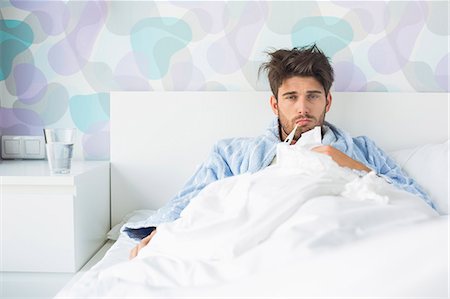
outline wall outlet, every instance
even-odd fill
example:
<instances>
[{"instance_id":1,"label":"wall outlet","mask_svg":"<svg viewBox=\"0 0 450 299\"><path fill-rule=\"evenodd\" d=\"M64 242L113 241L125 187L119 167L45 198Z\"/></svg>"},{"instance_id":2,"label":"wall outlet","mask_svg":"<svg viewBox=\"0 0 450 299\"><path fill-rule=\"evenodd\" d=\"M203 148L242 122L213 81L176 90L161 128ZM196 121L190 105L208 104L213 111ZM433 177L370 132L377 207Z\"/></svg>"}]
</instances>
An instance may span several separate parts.
<instances>
[{"instance_id":1,"label":"wall outlet","mask_svg":"<svg viewBox=\"0 0 450 299\"><path fill-rule=\"evenodd\" d=\"M45 142L43 136L1 136L1 157L4 159L45 159Z\"/></svg>"}]
</instances>

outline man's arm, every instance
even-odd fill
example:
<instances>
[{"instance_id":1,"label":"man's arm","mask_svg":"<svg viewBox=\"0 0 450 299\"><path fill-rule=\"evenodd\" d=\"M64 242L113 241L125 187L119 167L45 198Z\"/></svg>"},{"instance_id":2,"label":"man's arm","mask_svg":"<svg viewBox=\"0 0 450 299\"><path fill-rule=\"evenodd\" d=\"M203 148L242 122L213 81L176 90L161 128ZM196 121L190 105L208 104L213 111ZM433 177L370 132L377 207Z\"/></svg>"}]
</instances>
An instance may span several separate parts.
<instances>
[{"instance_id":1,"label":"man's arm","mask_svg":"<svg viewBox=\"0 0 450 299\"><path fill-rule=\"evenodd\" d=\"M146 246L147 246L150 241L156 233L156 229L154 229L151 234L141 240L141 242L131 250L129 257L130 260L136 257L139 251Z\"/></svg>"},{"instance_id":2,"label":"man's arm","mask_svg":"<svg viewBox=\"0 0 450 299\"><path fill-rule=\"evenodd\" d=\"M426 191L411 178L405 174L399 165L382 150L370 139L361 135L360 137L353 138L355 149L354 155L356 159L350 157L344 153L328 145L314 148L313 151L329 155L339 166L348 167L352 169L367 171L375 171L378 175L399 188L419 196L429 205L435 210L435 206ZM361 162L363 160L365 164ZM370 168L366 166L368 164Z\"/></svg>"},{"instance_id":3,"label":"man's arm","mask_svg":"<svg viewBox=\"0 0 450 299\"><path fill-rule=\"evenodd\" d=\"M360 151L357 155L361 160L365 160L370 167L381 177L382 177L388 182L399 188L421 197L428 205L436 210L435 206L427 192L414 180L406 174L396 162L391 158L370 139L366 137L362 136L353 139L356 147Z\"/></svg>"},{"instance_id":4,"label":"man's arm","mask_svg":"<svg viewBox=\"0 0 450 299\"><path fill-rule=\"evenodd\" d=\"M312 150L316 152L325 154L331 157L339 166L343 167L347 167L353 169L369 172L372 170L366 166L362 163L358 161L353 159L344 153L340 151L329 145L325 145L323 146L319 146L312 149Z\"/></svg>"}]
</instances>

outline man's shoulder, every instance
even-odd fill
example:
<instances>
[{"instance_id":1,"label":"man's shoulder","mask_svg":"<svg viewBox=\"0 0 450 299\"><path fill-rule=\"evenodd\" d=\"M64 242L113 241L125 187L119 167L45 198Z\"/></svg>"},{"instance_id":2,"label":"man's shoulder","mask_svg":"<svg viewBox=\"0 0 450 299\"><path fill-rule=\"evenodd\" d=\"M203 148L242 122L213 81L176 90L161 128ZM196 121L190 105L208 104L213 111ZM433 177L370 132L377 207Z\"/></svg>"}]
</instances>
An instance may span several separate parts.
<instances>
[{"instance_id":1,"label":"man's shoulder","mask_svg":"<svg viewBox=\"0 0 450 299\"><path fill-rule=\"evenodd\" d=\"M351 136L351 134L342 128L339 127L331 123L327 122L326 121L325 125L332 130L335 134L345 138L350 139L355 143L361 145L367 144L368 143L372 143L373 145L374 141L369 137L364 135L356 136Z\"/></svg>"},{"instance_id":2,"label":"man's shoulder","mask_svg":"<svg viewBox=\"0 0 450 299\"><path fill-rule=\"evenodd\" d=\"M265 138L262 134L261 136L251 137L238 137L221 139L217 141L215 145L217 148L221 148L238 147L249 146L255 143L259 142Z\"/></svg>"},{"instance_id":3,"label":"man's shoulder","mask_svg":"<svg viewBox=\"0 0 450 299\"><path fill-rule=\"evenodd\" d=\"M353 140L355 144L363 146L371 146L375 144L375 143L370 137L363 135L359 135L361 136L352 137Z\"/></svg>"},{"instance_id":4,"label":"man's shoulder","mask_svg":"<svg viewBox=\"0 0 450 299\"><path fill-rule=\"evenodd\" d=\"M214 151L223 154L232 154L238 152L251 152L254 148L259 148L262 150L269 147L273 146L274 141L266 135L259 135L261 136L249 137L239 137L222 139L216 142L214 146Z\"/></svg>"},{"instance_id":5,"label":"man's shoulder","mask_svg":"<svg viewBox=\"0 0 450 299\"><path fill-rule=\"evenodd\" d=\"M217 152L223 153L244 152L250 152L257 147L260 151L265 152L269 149L273 147L273 145L279 142L279 139L276 133L277 126L271 125L263 134L256 136L248 137L250 136L219 139L215 144L213 149Z\"/></svg>"},{"instance_id":6,"label":"man's shoulder","mask_svg":"<svg viewBox=\"0 0 450 299\"><path fill-rule=\"evenodd\" d=\"M366 136L362 135L362 136L353 137L352 139L353 139L354 146L366 155L370 155L376 153L380 154L383 152L382 151L372 139Z\"/></svg>"}]
</instances>

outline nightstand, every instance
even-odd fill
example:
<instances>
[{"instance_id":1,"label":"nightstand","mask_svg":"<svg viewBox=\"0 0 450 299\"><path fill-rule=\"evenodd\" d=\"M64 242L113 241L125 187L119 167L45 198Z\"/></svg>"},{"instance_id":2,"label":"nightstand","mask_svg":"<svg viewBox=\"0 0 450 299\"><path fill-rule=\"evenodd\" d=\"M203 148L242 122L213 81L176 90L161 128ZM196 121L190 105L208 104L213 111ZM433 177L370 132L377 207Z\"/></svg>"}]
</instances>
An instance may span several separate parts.
<instances>
[{"instance_id":1,"label":"nightstand","mask_svg":"<svg viewBox=\"0 0 450 299\"><path fill-rule=\"evenodd\" d=\"M18 272L77 272L102 246L106 240L106 235L110 228L110 169L109 162L97 161L72 161L71 173L64 175L51 175L46 160L38 160L8 161L2 160L0 164L0 240L0 270Z\"/></svg>"}]
</instances>

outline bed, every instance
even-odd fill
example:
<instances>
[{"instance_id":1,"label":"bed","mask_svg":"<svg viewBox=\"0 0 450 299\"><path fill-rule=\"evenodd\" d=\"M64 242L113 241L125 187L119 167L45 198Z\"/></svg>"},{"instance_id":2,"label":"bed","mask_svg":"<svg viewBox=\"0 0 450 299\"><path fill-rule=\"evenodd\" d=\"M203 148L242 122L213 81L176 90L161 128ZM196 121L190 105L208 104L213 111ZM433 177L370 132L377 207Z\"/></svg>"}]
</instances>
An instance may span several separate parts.
<instances>
[{"instance_id":1,"label":"bed","mask_svg":"<svg viewBox=\"0 0 450 299\"><path fill-rule=\"evenodd\" d=\"M264 234L264 227L277 224L277 229L256 240L252 234L246 237L223 234L229 242L222 242L221 230L200 234L196 231L176 229L169 226L161 238L150 245L132 262L127 261L129 252L138 242L118 232L123 225L145 219L175 194L203 160L217 139L241 136L255 136L261 134L274 118L268 104L269 92L112 92L111 97L111 216L113 228L109 235L111 246L100 261L61 290L56 298L193 297L197 298L226 297L408 297L449 298L448 223L448 199L449 112L448 93L334 93L333 105L326 119L354 135L367 135L394 158L402 168L430 194L437 206L437 213L409 194L390 190L370 198L371 202L353 200L352 195L338 201L324 194L305 201L305 205L283 206L289 198L273 205L269 202L245 233L259 231ZM225 205L215 209L219 216L211 216L211 210L202 210L201 201L208 203L209 196L205 195L188 207L184 223L202 226L226 214L235 215L236 211ZM208 194L230 193L255 177L249 176L243 178L228 180L203 192ZM273 190L263 180L279 174L274 166L258 174L260 193L268 194ZM280 222L283 215L270 219L280 207L292 212L287 218L296 220ZM387 217L385 210L390 204L399 207ZM296 239L298 235L309 235L315 234L315 239ZM294 170L282 174L289 178ZM381 203L387 198L393 198L390 203Z\"/></svg>"}]
</instances>

